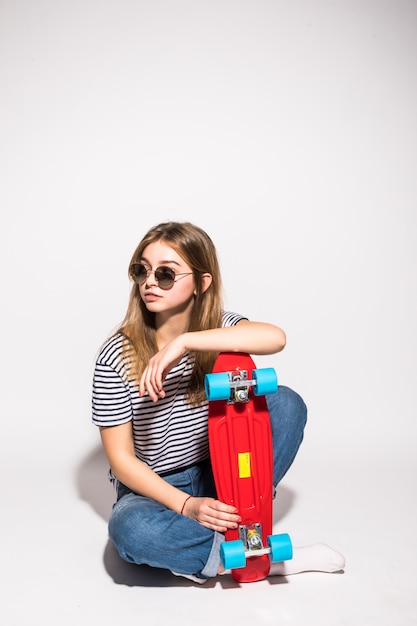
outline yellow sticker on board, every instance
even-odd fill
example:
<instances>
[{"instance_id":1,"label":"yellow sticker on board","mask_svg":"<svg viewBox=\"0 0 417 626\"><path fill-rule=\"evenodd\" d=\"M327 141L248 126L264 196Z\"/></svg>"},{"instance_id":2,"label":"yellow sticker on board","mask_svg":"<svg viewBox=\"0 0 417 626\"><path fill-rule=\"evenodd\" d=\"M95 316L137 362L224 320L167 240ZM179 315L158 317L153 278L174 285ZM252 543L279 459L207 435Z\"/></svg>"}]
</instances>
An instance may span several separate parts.
<instances>
[{"instance_id":1,"label":"yellow sticker on board","mask_svg":"<svg viewBox=\"0 0 417 626\"><path fill-rule=\"evenodd\" d=\"M239 478L247 478L251 476L250 458L251 456L249 451L244 453L238 453Z\"/></svg>"}]
</instances>

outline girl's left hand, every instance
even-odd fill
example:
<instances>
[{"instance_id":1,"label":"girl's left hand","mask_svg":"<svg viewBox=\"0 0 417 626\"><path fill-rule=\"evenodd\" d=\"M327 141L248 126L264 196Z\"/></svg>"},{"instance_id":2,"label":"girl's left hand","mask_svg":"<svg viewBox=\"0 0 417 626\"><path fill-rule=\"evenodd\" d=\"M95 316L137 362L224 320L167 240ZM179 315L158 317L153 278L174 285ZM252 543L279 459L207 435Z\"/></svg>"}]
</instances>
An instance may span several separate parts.
<instances>
[{"instance_id":1,"label":"girl's left hand","mask_svg":"<svg viewBox=\"0 0 417 626\"><path fill-rule=\"evenodd\" d=\"M182 514L195 520L205 527L218 532L225 532L229 529L236 529L242 518L238 515L238 510L234 507L221 502L213 498L207 497L193 497L186 500Z\"/></svg>"}]
</instances>

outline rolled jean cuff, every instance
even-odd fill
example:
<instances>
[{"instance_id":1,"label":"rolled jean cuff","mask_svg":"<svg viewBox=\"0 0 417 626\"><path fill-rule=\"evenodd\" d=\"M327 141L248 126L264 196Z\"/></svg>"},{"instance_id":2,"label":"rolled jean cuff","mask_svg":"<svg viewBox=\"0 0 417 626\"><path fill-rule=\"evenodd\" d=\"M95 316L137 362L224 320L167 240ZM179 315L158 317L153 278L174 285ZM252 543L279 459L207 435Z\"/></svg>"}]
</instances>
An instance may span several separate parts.
<instances>
[{"instance_id":1,"label":"rolled jean cuff","mask_svg":"<svg viewBox=\"0 0 417 626\"><path fill-rule=\"evenodd\" d=\"M201 572L201 577L208 578L212 578L218 575L218 572L220 564L220 547L221 543L225 540L223 534L216 532L215 531L214 535L212 547L207 561L205 566Z\"/></svg>"}]
</instances>

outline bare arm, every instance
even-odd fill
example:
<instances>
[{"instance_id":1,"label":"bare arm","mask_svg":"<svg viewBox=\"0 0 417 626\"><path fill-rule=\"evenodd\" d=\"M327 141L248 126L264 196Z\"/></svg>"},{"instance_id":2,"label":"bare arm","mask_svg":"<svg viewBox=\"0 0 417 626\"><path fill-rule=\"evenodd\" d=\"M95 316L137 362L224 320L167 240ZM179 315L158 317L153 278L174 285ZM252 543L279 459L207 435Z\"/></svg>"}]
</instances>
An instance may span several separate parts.
<instances>
[{"instance_id":1,"label":"bare arm","mask_svg":"<svg viewBox=\"0 0 417 626\"><path fill-rule=\"evenodd\" d=\"M155 500L178 513L182 512L207 527L223 533L227 528L234 528L240 519L235 508L220 502L212 498L193 498L187 501L186 505L182 511L187 494L168 483L135 456L132 432L132 424L130 422L118 426L102 427L100 431L103 447L113 473L121 482L137 493Z\"/></svg>"},{"instance_id":2,"label":"bare arm","mask_svg":"<svg viewBox=\"0 0 417 626\"><path fill-rule=\"evenodd\" d=\"M236 326L183 333L168 343L150 359L149 363L141 378L139 389L142 396L147 391L154 402L160 397L164 397L163 382L167 374L180 360L187 351L240 352L262 355L277 353L285 347L286 339L284 331L278 327L271 324L241 320Z\"/></svg>"},{"instance_id":3,"label":"bare arm","mask_svg":"<svg viewBox=\"0 0 417 626\"><path fill-rule=\"evenodd\" d=\"M132 424L129 422L118 426L104 427L100 428L100 433L104 450L113 473L121 482L137 493L158 500L169 508L179 512L184 501L184 494L165 481L135 456L132 432Z\"/></svg>"},{"instance_id":4,"label":"bare arm","mask_svg":"<svg viewBox=\"0 0 417 626\"><path fill-rule=\"evenodd\" d=\"M224 352L244 352L256 355L263 355L276 353L281 351L285 347L286 341L286 337L284 331L280 328L271 324L260 322L252 322L245 320L241 320L237 325L224 328L220 328L203 331L186 333L183 335L185 350Z\"/></svg>"}]
</instances>

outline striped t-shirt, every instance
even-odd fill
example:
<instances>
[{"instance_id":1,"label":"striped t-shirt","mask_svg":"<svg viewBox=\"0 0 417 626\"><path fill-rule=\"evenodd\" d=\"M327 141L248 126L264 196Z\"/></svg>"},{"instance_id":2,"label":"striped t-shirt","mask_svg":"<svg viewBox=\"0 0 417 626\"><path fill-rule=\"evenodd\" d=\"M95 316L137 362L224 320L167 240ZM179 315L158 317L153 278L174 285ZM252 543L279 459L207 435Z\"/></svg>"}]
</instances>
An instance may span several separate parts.
<instances>
[{"instance_id":1,"label":"striped t-shirt","mask_svg":"<svg viewBox=\"0 0 417 626\"><path fill-rule=\"evenodd\" d=\"M104 344L97 358L94 372L92 402L92 420L98 427L114 426L132 421L135 452L136 456L156 472L162 474L202 461L209 456L207 428L208 410L207 402L197 408L187 403L186 394L193 366L193 361L188 353L184 355L180 363L169 372L164 382L165 397L154 403L147 394L141 398L136 383L127 380L125 364L121 356L123 339L121 334L116 334ZM237 325L239 321L246 318L236 313L223 312L222 327Z\"/></svg>"}]
</instances>

